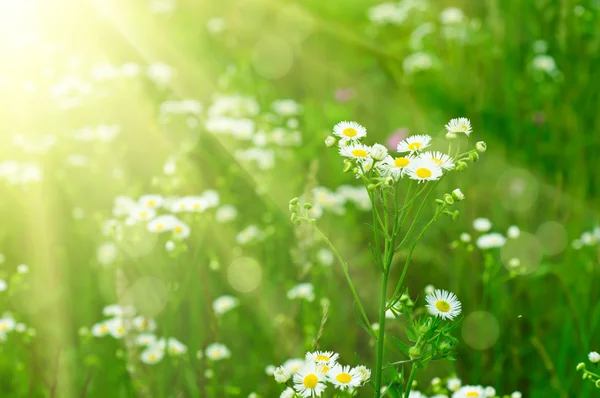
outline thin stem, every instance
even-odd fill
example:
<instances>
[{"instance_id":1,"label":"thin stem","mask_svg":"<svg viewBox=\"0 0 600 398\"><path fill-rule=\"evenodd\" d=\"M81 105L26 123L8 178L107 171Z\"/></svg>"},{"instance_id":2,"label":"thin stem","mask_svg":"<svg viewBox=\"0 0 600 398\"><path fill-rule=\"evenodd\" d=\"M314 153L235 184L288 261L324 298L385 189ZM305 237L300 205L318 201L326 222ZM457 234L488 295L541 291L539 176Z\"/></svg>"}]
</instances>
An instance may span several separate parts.
<instances>
[{"instance_id":1,"label":"thin stem","mask_svg":"<svg viewBox=\"0 0 600 398\"><path fill-rule=\"evenodd\" d=\"M379 335L377 341L376 371L375 384L375 398L379 398L381 393L381 384L383 372L384 337L385 333L385 327L386 299L387 285L389 273L384 271L382 279L380 303L379 320Z\"/></svg>"},{"instance_id":2,"label":"thin stem","mask_svg":"<svg viewBox=\"0 0 600 398\"><path fill-rule=\"evenodd\" d=\"M400 243L396 248L395 251L397 252L403 245L409 237L413 230L415 226L419 216L422 211L427 200L435 188L437 184L437 182L431 186L431 188L424 198L416 213L414 218L406 234ZM425 189L423 188L421 192Z\"/></svg>"},{"instance_id":3,"label":"thin stem","mask_svg":"<svg viewBox=\"0 0 600 398\"><path fill-rule=\"evenodd\" d=\"M414 380L416 372L416 363L413 363L411 370L407 383L406 390L404 394L404 398L408 398L410 394L411 389L413 380Z\"/></svg>"},{"instance_id":4,"label":"thin stem","mask_svg":"<svg viewBox=\"0 0 600 398\"><path fill-rule=\"evenodd\" d=\"M348 271L348 266L339 253L333 245L321 230L315 225L313 225L315 230L323 239L332 251L338 260L342 267L345 276L352 293L367 327L371 329L371 325L369 320L363 307ZM375 338L375 333L371 330L372 334Z\"/></svg>"}]
</instances>

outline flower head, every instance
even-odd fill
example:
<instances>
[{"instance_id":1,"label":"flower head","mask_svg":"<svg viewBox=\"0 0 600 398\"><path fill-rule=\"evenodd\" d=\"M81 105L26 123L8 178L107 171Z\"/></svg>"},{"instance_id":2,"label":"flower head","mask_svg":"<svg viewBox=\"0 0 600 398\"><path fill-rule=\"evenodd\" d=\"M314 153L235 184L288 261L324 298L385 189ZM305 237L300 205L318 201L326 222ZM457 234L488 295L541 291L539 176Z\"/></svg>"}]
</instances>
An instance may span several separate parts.
<instances>
[{"instance_id":1,"label":"flower head","mask_svg":"<svg viewBox=\"0 0 600 398\"><path fill-rule=\"evenodd\" d=\"M430 181L434 181L440 179L443 173L441 166L436 162L432 160L421 158L416 158L407 168L407 174L411 179L416 180L420 182Z\"/></svg>"},{"instance_id":2,"label":"flower head","mask_svg":"<svg viewBox=\"0 0 600 398\"><path fill-rule=\"evenodd\" d=\"M438 151L433 152L426 152L421 155L420 158L427 159L432 161L436 163L445 170L449 170L454 169L455 165L452 158L448 155Z\"/></svg>"},{"instance_id":3,"label":"flower head","mask_svg":"<svg viewBox=\"0 0 600 398\"><path fill-rule=\"evenodd\" d=\"M209 360L216 361L226 359L231 357L231 353L228 348L224 345L219 343L214 343L205 348L205 352L206 356Z\"/></svg>"},{"instance_id":4,"label":"flower head","mask_svg":"<svg viewBox=\"0 0 600 398\"><path fill-rule=\"evenodd\" d=\"M407 169L411 163L415 158L415 156L409 154L405 156L396 157L388 156L380 163L377 166L382 174L384 175L393 177L395 181L399 179L405 174Z\"/></svg>"},{"instance_id":5,"label":"flower head","mask_svg":"<svg viewBox=\"0 0 600 398\"><path fill-rule=\"evenodd\" d=\"M486 396L483 387L479 386L471 386L467 385L467 386L462 387L455 392L452 396L452 398L485 398Z\"/></svg>"},{"instance_id":6,"label":"flower head","mask_svg":"<svg viewBox=\"0 0 600 398\"><path fill-rule=\"evenodd\" d=\"M460 133L464 133L466 136L470 136L472 129L471 124L469 119L463 117L457 118L452 119L447 123L445 127L447 132L456 134Z\"/></svg>"},{"instance_id":7,"label":"flower head","mask_svg":"<svg viewBox=\"0 0 600 398\"><path fill-rule=\"evenodd\" d=\"M358 140L366 136L367 132L365 128L361 125L355 122L342 121L335 125L333 131L334 135L343 139Z\"/></svg>"},{"instance_id":8,"label":"flower head","mask_svg":"<svg viewBox=\"0 0 600 398\"><path fill-rule=\"evenodd\" d=\"M358 143L349 143L351 144L341 147L339 152L342 156L354 159L360 160L364 160L369 159L369 155L371 151L370 147L366 145Z\"/></svg>"},{"instance_id":9,"label":"flower head","mask_svg":"<svg viewBox=\"0 0 600 398\"><path fill-rule=\"evenodd\" d=\"M441 317L443 319L451 320L461 313L461 304L455 294L444 290L436 289L433 293L426 296L427 308L430 314Z\"/></svg>"},{"instance_id":10,"label":"flower head","mask_svg":"<svg viewBox=\"0 0 600 398\"><path fill-rule=\"evenodd\" d=\"M314 363L307 363L304 367L297 372L293 377L294 388L303 398L314 397L320 397L326 387L325 380L325 376L318 364Z\"/></svg>"},{"instance_id":11,"label":"flower head","mask_svg":"<svg viewBox=\"0 0 600 398\"><path fill-rule=\"evenodd\" d=\"M327 380L337 388L341 390L345 390L347 388L354 388L360 386L362 383L362 377L360 372L355 368L350 369L350 366L344 366L337 364L327 372Z\"/></svg>"},{"instance_id":12,"label":"flower head","mask_svg":"<svg viewBox=\"0 0 600 398\"><path fill-rule=\"evenodd\" d=\"M592 363L596 363L600 362L600 354L597 352L593 351L589 353L588 358Z\"/></svg>"},{"instance_id":13,"label":"flower head","mask_svg":"<svg viewBox=\"0 0 600 398\"><path fill-rule=\"evenodd\" d=\"M431 136L427 135L413 135L400 142L397 147L397 152L401 153L410 152L414 152L421 151L430 145L431 141Z\"/></svg>"}]
</instances>

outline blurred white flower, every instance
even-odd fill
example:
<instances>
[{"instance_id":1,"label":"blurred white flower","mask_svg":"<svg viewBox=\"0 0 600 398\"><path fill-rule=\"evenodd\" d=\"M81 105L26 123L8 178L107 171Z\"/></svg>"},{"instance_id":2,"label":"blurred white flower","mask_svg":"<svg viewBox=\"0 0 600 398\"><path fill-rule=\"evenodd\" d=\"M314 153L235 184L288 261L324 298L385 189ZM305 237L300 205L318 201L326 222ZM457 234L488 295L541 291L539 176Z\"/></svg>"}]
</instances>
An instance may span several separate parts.
<instances>
[{"instance_id":1,"label":"blurred white flower","mask_svg":"<svg viewBox=\"0 0 600 398\"><path fill-rule=\"evenodd\" d=\"M506 242L506 238L502 235L498 233L490 233L480 236L476 241L477 247L483 250L487 249L503 247Z\"/></svg>"},{"instance_id":2,"label":"blurred white flower","mask_svg":"<svg viewBox=\"0 0 600 398\"><path fill-rule=\"evenodd\" d=\"M205 350L205 354L208 359L212 361L219 361L225 359L231 358L231 353L228 348L224 345L219 343L214 343L208 346L207 346Z\"/></svg>"},{"instance_id":3,"label":"blurred white flower","mask_svg":"<svg viewBox=\"0 0 600 398\"><path fill-rule=\"evenodd\" d=\"M481 232L486 232L490 230L492 226L491 222L486 218L475 218L473 222L473 227L476 231Z\"/></svg>"}]
</instances>

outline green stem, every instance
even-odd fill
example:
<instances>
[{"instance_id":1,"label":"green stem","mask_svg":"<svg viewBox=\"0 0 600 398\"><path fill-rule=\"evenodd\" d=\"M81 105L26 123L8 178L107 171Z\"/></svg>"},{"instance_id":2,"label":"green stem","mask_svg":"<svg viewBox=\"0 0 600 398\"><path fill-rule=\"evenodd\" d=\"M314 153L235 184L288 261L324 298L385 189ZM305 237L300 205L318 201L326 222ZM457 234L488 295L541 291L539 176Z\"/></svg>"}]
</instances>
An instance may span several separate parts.
<instances>
[{"instance_id":1,"label":"green stem","mask_svg":"<svg viewBox=\"0 0 600 398\"><path fill-rule=\"evenodd\" d=\"M367 316L353 283L348 270L348 265L343 259L339 253L333 245L320 229L315 225L313 225L315 230L323 239L332 251L338 260L342 267L345 276L352 293L357 304L360 312L362 316L367 327L371 329L371 324ZM376 335L371 330L373 336Z\"/></svg>"},{"instance_id":2,"label":"green stem","mask_svg":"<svg viewBox=\"0 0 600 398\"><path fill-rule=\"evenodd\" d=\"M414 380L416 373L416 364L414 363L413 362L407 383L406 389L404 394L404 398L408 398L410 394L413 380Z\"/></svg>"},{"instance_id":3,"label":"green stem","mask_svg":"<svg viewBox=\"0 0 600 398\"><path fill-rule=\"evenodd\" d=\"M385 323L386 319L385 317L387 300L386 299L387 285L389 273L384 271L382 280L379 315L379 336L377 340L377 349L376 366L375 370L376 374L375 381L375 398L379 398L381 393L381 384L383 372L384 337L385 333Z\"/></svg>"}]
</instances>

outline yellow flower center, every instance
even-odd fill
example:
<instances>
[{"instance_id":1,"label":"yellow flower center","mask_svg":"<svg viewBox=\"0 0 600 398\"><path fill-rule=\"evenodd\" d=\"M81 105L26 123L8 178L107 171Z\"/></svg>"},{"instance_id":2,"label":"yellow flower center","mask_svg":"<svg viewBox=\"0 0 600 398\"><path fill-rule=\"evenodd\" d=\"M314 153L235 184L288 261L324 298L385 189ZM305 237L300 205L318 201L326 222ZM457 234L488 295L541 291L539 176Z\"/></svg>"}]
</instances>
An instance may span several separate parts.
<instances>
[{"instance_id":1,"label":"yellow flower center","mask_svg":"<svg viewBox=\"0 0 600 398\"><path fill-rule=\"evenodd\" d=\"M410 160L409 159L405 157L400 157L402 158L396 158L394 161L395 166L398 167L406 167L410 162Z\"/></svg>"},{"instance_id":2,"label":"yellow flower center","mask_svg":"<svg viewBox=\"0 0 600 398\"><path fill-rule=\"evenodd\" d=\"M462 125L461 127L462 131L466 131L467 130L467 126L466 125Z\"/></svg>"},{"instance_id":3,"label":"yellow flower center","mask_svg":"<svg viewBox=\"0 0 600 398\"><path fill-rule=\"evenodd\" d=\"M441 159L433 158L432 160L436 163L440 165L444 163L443 162Z\"/></svg>"},{"instance_id":4,"label":"yellow flower center","mask_svg":"<svg viewBox=\"0 0 600 398\"><path fill-rule=\"evenodd\" d=\"M355 149L351 152L353 156L360 157L366 157L368 154L365 150L361 149Z\"/></svg>"},{"instance_id":5,"label":"yellow flower center","mask_svg":"<svg viewBox=\"0 0 600 398\"><path fill-rule=\"evenodd\" d=\"M305 376L303 380L303 383L306 388L313 389L317 386L318 382L318 377L314 374L309 374Z\"/></svg>"},{"instance_id":6,"label":"yellow flower center","mask_svg":"<svg viewBox=\"0 0 600 398\"><path fill-rule=\"evenodd\" d=\"M418 168L416 171L416 175L420 178L424 179L430 177L431 177L432 173L431 170L430 170L426 168Z\"/></svg>"},{"instance_id":7,"label":"yellow flower center","mask_svg":"<svg viewBox=\"0 0 600 398\"><path fill-rule=\"evenodd\" d=\"M140 213L140 217L144 218L147 217L148 213L144 211Z\"/></svg>"},{"instance_id":8,"label":"yellow flower center","mask_svg":"<svg viewBox=\"0 0 600 398\"><path fill-rule=\"evenodd\" d=\"M194 211L195 210L197 210L201 209L201 205L199 203L195 203L193 206Z\"/></svg>"},{"instance_id":9,"label":"yellow flower center","mask_svg":"<svg viewBox=\"0 0 600 398\"><path fill-rule=\"evenodd\" d=\"M336 376L336 380L342 383L349 383L352 379L351 375L347 373L341 373Z\"/></svg>"},{"instance_id":10,"label":"yellow flower center","mask_svg":"<svg viewBox=\"0 0 600 398\"><path fill-rule=\"evenodd\" d=\"M179 207L181 210L185 209L185 203L181 203L179 206Z\"/></svg>"},{"instance_id":11,"label":"yellow flower center","mask_svg":"<svg viewBox=\"0 0 600 398\"><path fill-rule=\"evenodd\" d=\"M315 358L316 361L329 361L330 359L330 357L325 355L320 355Z\"/></svg>"},{"instance_id":12,"label":"yellow flower center","mask_svg":"<svg viewBox=\"0 0 600 398\"><path fill-rule=\"evenodd\" d=\"M346 136L349 137L353 137L357 135L357 131L353 128L345 128L342 133Z\"/></svg>"},{"instance_id":13,"label":"yellow flower center","mask_svg":"<svg viewBox=\"0 0 600 398\"><path fill-rule=\"evenodd\" d=\"M181 233L183 230L184 229L180 226L175 226L173 229L175 233Z\"/></svg>"},{"instance_id":14,"label":"yellow flower center","mask_svg":"<svg viewBox=\"0 0 600 398\"><path fill-rule=\"evenodd\" d=\"M154 207L156 204L157 203L153 200L149 200L147 203L148 206L150 207Z\"/></svg>"},{"instance_id":15,"label":"yellow flower center","mask_svg":"<svg viewBox=\"0 0 600 398\"><path fill-rule=\"evenodd\" d=\"M164 225L160 224L159 223L156 227L156 230L159 231L163 230L164 229Z\"/></svg>"},{"instance_id":16,"label":"yellow flower center","mask_svg":"<svg viewBox=\"0 0 600 398\"><path fill-rule=\"evenodd\" d=\"M2 331L3 332L8 330L8 325L3 323L4 324L0 324L0 331Z\"/></svg>"},{"instance_id":17,"label":"yellow flower center","mask_svg":"<svg viewBox=\"0 0 600 398\"><path fill-rule=\"evenodd\" d=\"M475 391L471 391L466 394L467 397L478 397L481 395L477 392Z\"/></svg>"},{"instance_id":18,"label":"yellow flower center","mask_svg":"<svg viewBox=\"0 0 600 398\"><path fill-rule=\"evenodd\" d=\"M409 150L413 151L418 150L422 147L422 143L418 142L414 142L408 145Z\"/></svg>"},{"instance_id":19,"label":"yellow flower center","mask_svg":"<svg viewBox=\"0 0 600 398\"><path fill-rule=\"evenodd\" d=\"M438 310L444 312L448 312L450 309L450 304L447 302L443 300L438 300L435 305ZM474 395L477 396L479 395Z\"/></svg>"},{"instance_id":20,"label":"yellow flower center","mask_svg":"<svg viewBox=\"0 0 600 398\"><path fill-rule=\"evenodd\" d=\"M150 361L154 361L158 358L157 357L154 353L150 353L152 354L149 354L149 359Z\"/></svg>"}]
</instances>

